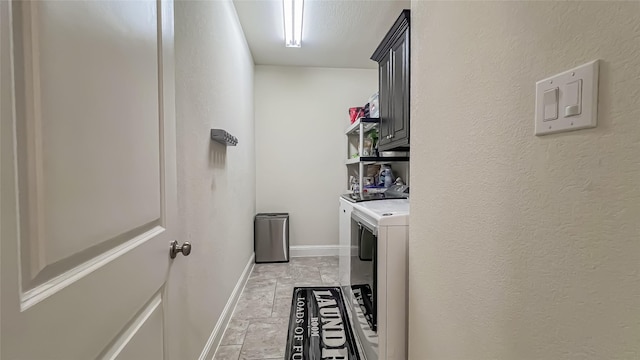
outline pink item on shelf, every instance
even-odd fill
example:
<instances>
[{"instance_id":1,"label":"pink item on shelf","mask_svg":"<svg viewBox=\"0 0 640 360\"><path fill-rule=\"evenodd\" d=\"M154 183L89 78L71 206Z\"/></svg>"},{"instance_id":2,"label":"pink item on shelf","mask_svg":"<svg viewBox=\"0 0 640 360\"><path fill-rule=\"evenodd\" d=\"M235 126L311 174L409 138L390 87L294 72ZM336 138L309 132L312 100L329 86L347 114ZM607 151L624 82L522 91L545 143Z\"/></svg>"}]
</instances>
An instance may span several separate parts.
<instances>
[{"instance_id":1,"label":"pink item on shelf","mask_svg":"<svg viewBox=\"0 0 640 360\"><path fill-rule=\"evenodd\" d=\"M364 108L362 107L350 107L349 110L350 122L353 124L358 118L363 117L364 117Z\"/></svg>"}]
</instances>

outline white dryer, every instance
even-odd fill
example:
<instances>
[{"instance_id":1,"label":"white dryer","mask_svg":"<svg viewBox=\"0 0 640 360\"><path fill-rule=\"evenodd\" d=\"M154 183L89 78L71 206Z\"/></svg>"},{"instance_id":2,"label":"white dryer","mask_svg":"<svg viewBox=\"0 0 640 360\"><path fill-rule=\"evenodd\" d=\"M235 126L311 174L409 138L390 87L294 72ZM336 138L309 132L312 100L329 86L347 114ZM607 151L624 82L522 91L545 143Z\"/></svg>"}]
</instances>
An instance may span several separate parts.
<instances>
[{"instance_id":1,"label":"white dryer","mask_svg":"<svg viewBox=\"0 0 640 360\"><path fill-rule=\"evenodd\" d=\"M352 328L360 341L363 354L367 360L406 360L408 349L407 341L408 269L409 203L409 199L383 200L355 203L351 212L350 233L349 280L348 284L341 284L350 304Z\"/></svg>"}]
</instances>

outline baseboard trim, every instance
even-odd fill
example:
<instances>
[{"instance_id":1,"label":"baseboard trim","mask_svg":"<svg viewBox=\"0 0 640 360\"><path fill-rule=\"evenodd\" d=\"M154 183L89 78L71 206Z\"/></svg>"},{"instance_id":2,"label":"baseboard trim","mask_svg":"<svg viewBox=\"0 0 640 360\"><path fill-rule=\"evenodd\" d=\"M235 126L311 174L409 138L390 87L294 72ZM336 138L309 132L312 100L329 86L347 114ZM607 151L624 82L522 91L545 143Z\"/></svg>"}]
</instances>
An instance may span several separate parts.
<instances>
[{"instance_id":1,"label":"baseboard trim","mask_svg":"<svg viewBox=\"0 0 640 360\"><path fill-rule=\"evenodd\" d=\"M203 350L198 360L214 359L213 358L223 337L225 331L232 316L233 312L251 273L254 265L255 254L252 254L249 259L243 271L221 314L219 319L207 341Z\"/></svg>"},{"instance_id":2,"label":"baseboard trim","mask_svg":"<svg viewBox=\"0 0 640 360\"><path fill-rule=\"evenodd\" d=\"M340 245L314 245L310 246L290 246L290 257L304 257L327 256L338 256L340 252Z\"/></svg>"}]
</instances>

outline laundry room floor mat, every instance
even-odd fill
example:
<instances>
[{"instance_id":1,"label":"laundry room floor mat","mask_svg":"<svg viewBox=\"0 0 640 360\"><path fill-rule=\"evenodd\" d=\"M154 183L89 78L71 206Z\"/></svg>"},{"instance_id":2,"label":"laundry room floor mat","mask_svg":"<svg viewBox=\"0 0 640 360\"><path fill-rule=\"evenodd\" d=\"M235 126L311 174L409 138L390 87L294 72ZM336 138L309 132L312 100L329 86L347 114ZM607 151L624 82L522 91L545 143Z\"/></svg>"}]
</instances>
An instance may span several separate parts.
<instances>
[{"instance_id":1,"label":"laundry room floor mat","mask_svg":"<svg viewBox=\"0 0 640 360\"><path fill-rule=\"evenodd\" d=\"M290 316L285 360L313 360L330 359L361 360L354 335L351 328L343 297L339 287L295 287L294 291Z\"/></svg>"}]
</instances>

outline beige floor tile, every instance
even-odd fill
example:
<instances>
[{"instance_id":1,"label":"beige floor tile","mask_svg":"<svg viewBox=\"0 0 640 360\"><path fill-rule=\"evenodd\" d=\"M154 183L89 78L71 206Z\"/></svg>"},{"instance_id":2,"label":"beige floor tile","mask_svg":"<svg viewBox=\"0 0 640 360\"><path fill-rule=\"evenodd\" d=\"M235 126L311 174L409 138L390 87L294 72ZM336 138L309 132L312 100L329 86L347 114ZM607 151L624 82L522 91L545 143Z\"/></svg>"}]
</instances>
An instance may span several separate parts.
<instances>
[{"instance_id":1,"label":"beige floor tile","mask_svg":"<svg viewBox=\"0 0 640 360\"><path fill-rule=\"evenodd\" d=\"M319 271L321 275L321 279L323 284L329 286L335 286L339 285L339 275L337 271L333 268L329 268L321 267Z\"/></svg>"},{"instance_id":2,"label":"beige floor tile","mask_svg":"<svg viewBox=\"0 0 640 360\"><path fill-rule=\"evenodd\" d=\"M233 345L229 346L220 346L217 351L214 357L214 360L238 360L242 346L240 345Z\"/></svg>"},{"instance_id":3,"label":"beige floor tile","mask_svg":"<svg viewBox=\"0 0 640 360\"><path fill-rule=\"evenodd\" d=\"M275 291L276 281L277 283L277 278L250 278L245 285L244 292L254 292L271 291L271 292Z\"/></svg>"},{"instance_id":4,"label":"beige floor tile","mask_svg":"<svg viewBox=\"0 0 640 360\"><path fill-rule=\"evenodd\" d=\"M331 257L300 257L291 259L291 265L301 265L317 267L338 267L338 256L333 256Z\"/></svg>"},{"instance_id":5,"label":"beige floor tile","mask_svg":"<svg viewBox=\"0 0 640 360\"><path fill-rule=\"evenodd\" d=\"M269 263L265 264L256 264L251 274L250 279L274 279L282 276L286 276L288 272L289 268L289 263Z\"/></svg>"},{"instance_id":6,"label":"beige floor tile","mask_svg":"<svg viewBox=\"0 0 640 360\"><path fill-rule=\"evenodd\" d=\"M293 264L294 265L289 266L287 274L278 279L290 279L294 281L309 281L309 279L317 279L320 275L319 268L314 266L301 265L297 265Z\"/></svg>"},{"instance_id":7,"label":"beige floor tile","mask_svg":"<svg viewBox=\"0 0 640 360\"><path fill-rule=\"evenodd\" d=\"M240 359L244 359L249 360L274 358L283 359L285 354L285 350L288 326L288 318L268 318L266 319L255 319L251 320L240 355Z\"/></svg>"},{"instance_id":8,"label":"beige floor tile","mask_svg":"<svg viewBox=\"0 0 640 360\"><path fill-rule=\"evenodd\" d=\"M220 345L241 345L243 344L246 332L249 325L249 320L236 319L232 319L229 323L225 332L222 340Z\"/></svg>"},{"instance_id":9,"label":"beige floor tile","mask_svg":"<svg viewBox=\"0 0 640 360\"><path fill-rule=\"evenodd\" d=\"M273 291L251 292L243 292L238 302L232 319L240 319L263 318L270 317L274 300L275 290Z\"/></svg>"},{"instance_id":10,"label":"beige floor tile","mask_svg":"<svg viewBox=\"0 0 640 360\"><path fill-rule=\"evenodd\" d=\"M271 317L280 318L288 318L290 317L292 298L291 296L287 298L285 297L275 299Z\"/></svg>"}]
</instances>

